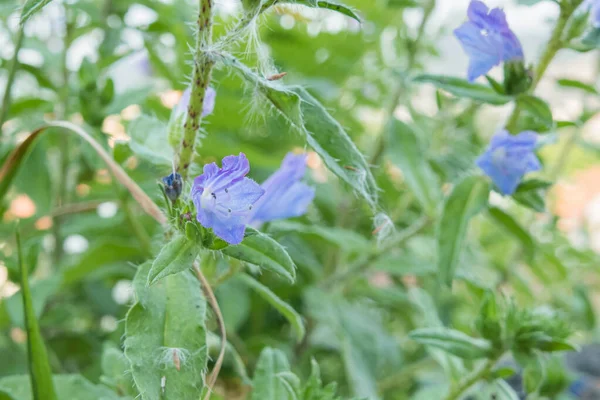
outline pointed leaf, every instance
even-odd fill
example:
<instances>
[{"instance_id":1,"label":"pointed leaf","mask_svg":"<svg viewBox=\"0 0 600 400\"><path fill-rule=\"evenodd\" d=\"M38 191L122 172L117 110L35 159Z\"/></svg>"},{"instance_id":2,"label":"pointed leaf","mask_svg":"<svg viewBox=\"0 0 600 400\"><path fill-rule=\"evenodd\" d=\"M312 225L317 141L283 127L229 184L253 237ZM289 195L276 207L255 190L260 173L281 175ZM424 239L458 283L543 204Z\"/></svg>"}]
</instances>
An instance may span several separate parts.
<instances>
[{"instance_id":1,"label":"pointed leaf","mask_svg":"<svg viewBox=\"0 0 600 400\"><path fill-rule=\"evenodd\" d=\"M374 178L365 159L343 128L314 97L301 87L284 87L277 83L271 82L259 76L235 58L227 54L220 54L222 63L232 68L260 94L266 98L271 104L291 125L305 137L308 143L319 155L328 168L368 202L372 209L377 204L378 188Z\"/></svg>"},{"instance_id":2,"label":"pointed leaf","mask_svg":"<svg viewBox=\"0 0 600 400\"><path fill-rule=\"evenodd\" d=\"M291 325L296 335L298 343L304 338L305 332L304 324L300 315L288 304L282 300L268 288L250 276L243 273L240 278L243 282L251 288L261 297L270 304L286 318Z\"/></svg>"},{"instance_id":3,"label":"pointed leaf","mask_svg":"<svg viewBox=\"0 0 600 400\"><path fill-rule=\"evenodd\" d=\"M16 235L17 247L20 270L20 276L21 292L23 300L23 306L25 317L25 324L27 335L27 345L31 387L34 399L39 400L53 400L57 399L52 379L52 374L45 346L39 328L33 304L32 296L29 285L28 272L23 257L19 232L17 228Z\"/></svg>"},{"instance_id":4,"label":"pointed leaf","mask_svg":"<svg viewBox=\"0 0 600 400\"><path fill-rule=\"evenodd\" d=\"M294 263L284 248L276 241L267 235L252 229L253 228L247 228L247 235L241 244L227 247L222 250L223 254L233 258L253 264L276 273L286 278L291 282L295 281L296 272Z\"/></svg>"},{"instance_id":5,"label":"pointed leaf","mask_svg":"<svg viewBox=\"0 0 600 400\"><path fill-rule=\"evenodd\" d=\"M477 176L471 176L458 183L446 201L444 208L437 235L438 247L438 272L440 281L451 287L455 271L459 262L470 219L484 208L486 207L490 190L490 183L485 178Z\"/></svg>"},{"instance_id":6,"label":"pointed leaf","mask_svg":"<svg viewBox=\"0 0 600 400\"><path fill-rule=\"evenodd\" d=\"M20 23L23 24L37 12L39 11L53 0L27 0L25 3L21 12Z\"/></svg>"},{"instance_id":7,"label":"pointed leaf","mask_svg":"<svg viewBox=\"0 0 600 400\"><path fill-rule=\"evenodd\" d=\"M539 98L534 96L528 95L520 95L517 99L517 103L520 107L528 112L536 119L541 123L543 127L547 129L551 129L553 125L553 118L551 110L549 106L546 102Z\"/></svg>"},{"instance_id":8,"label":"pointed leaf","mask_svg":"<svg viewBox=\"0 0 600 400\"><path fill-rule=\"evenodd\" d=\"M200 250L199 246L194 242L188 239L185 235L177 236L165 245L163 247L157 257L153 262L148 277L148 285L154 284L161 279L167 276L181 272L191 268L192 264L198 255Z\"/></svg>"},{"instance_id":9,"label":"pointed leaf","mask_svg":"<svg viewBox=\"0 0 600 400\"><path fill-rule=\"evenodd\" d=\"M423 74L413 78L413 82L420 83L430 83L440 89L442 89L458 97L468 98L473 100L496 105L502 105L507 103L512 100L512 97L496 93L492 88L476 83L470 83L464 79L438 75Z\"/></svg>"},{"instance_id":10,"label":"pointed leaf","mask_svg":"<svg viewBox=\"0 0 600 400\"><path fill-rule=\"evenodd\" d=\"M352 8L342 4L333 1L315 0L286 0L285 2L305 5L309 7L326 9L333 10L352 18L359 22L361 22L360 18L357 14Z\"/></svg>"}]
</instances>

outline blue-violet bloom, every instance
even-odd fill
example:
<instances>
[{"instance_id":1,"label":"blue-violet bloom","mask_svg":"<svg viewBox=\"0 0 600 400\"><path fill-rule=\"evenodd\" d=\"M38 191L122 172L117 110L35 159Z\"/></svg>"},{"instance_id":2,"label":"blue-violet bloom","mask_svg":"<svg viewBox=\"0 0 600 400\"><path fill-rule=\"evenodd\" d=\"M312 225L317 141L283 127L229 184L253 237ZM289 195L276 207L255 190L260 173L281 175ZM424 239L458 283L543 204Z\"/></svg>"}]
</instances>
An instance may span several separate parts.
<instances>
[{"instance_id":1,"label":"blue-violet bloom","mask_svg":"<svg viewBox=\"0 0 600 400\"><path fill-rule=\"evenodd\" d=\"M247 222L252 212L253 206L265 192L257 183L246 177L250 169L248 160L244 154L240 152L239 156L228 156L222 159L222 169L214 163L204 165L203 174L194 179L191 193L191 197L197 210L197 219L204 227L212 228L216 236L233 245L241 243L243 239Z\"/></svg>"},{"instance_id":2,"label":"blue-violet bloom","mask_svg":"<svg viewBox=\"0 0 600 400\"><path fill-rule=\"evenodd\" d=\"M179 197L181 193L183 185L182 178L180 174L174 172L169 175L161 179L164 185L165 191L167 196L171 202L175 202Z\"/></svg>"},{"instance_id":3,"label":"blue-violet bloom","mask_svg":"<svg viewBox=\"0 0 600 400\"><path fill-rule=\"evenodd\" d=\"M501 62L520 61L524 58L521 44L508 25L504 11L499 8L489 9L482 1L474 0L469 5L467 13L468 21L462 24L459 28L455 29L454 34L461 43L463 48L469 57L468 80L473 81L477 78L486 74L495 66L499 65Z\"/></svg>"},{"instance_id":4,"label":"blue-violet bloom","mask_svg":"<svg viewBox=\"0 0 600 400\"><path fill-rule=\"evenodd\" d=\"M216 96L216 91L211 87L207 87L205 93L205 97L203 103L202 117L205 117L209 115L213 112L215 106ZM189 104L191 93L191 88L188 87L183 93L176 107L175 114L179 115L186 112Z\"/></svg>"},{"instance_id":5,"label":"blue-violet bloom","mask_svg":"<svg viewBox=\"0 0 600 400\"><path fill-rule=\"evenodd\" d=\"M516 135L511 135L507 130L501 130L494 135L487 150L477 159L476 164L488 175L503 194L508 195L514 193L522 178L526 173L536 171L541 169L541 164L534 152L538 136L534 131L524 131Z\"/></svg>"},{"instance_id":6,"label":"blue-violet bloom","mask_svg":"<svg viewBox=\"0 0 600 400\"><path fill-rule=\"evenodd\" d=\"M254 226L258 226L262 223L278 219L296 217L304 214L315 196L315 189L300 181L305 176L307 155L288 153L282 162L281 167L266 180L261 186L265 191L265 195L257 201L252 214L250 224Z\"/></svg>"}]
</instances>

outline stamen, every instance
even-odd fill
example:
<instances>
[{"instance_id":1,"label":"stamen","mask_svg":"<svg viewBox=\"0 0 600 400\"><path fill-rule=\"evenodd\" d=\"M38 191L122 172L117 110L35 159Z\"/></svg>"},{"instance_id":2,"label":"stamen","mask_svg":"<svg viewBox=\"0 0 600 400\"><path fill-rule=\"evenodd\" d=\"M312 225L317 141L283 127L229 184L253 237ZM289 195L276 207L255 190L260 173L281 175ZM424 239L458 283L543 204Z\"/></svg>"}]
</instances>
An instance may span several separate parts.
<instances>
[{"instance_id":1,"label":"stamen","mask_svg":"<svg viewBox=\"0 0 600 400\"><path fill-rule=\"evenodd\" d=\"M216 194L214 193L215 192L211 193L211 196L214 197L212 198L216 200L217 198Z\"/></svg>"}]
</instances>

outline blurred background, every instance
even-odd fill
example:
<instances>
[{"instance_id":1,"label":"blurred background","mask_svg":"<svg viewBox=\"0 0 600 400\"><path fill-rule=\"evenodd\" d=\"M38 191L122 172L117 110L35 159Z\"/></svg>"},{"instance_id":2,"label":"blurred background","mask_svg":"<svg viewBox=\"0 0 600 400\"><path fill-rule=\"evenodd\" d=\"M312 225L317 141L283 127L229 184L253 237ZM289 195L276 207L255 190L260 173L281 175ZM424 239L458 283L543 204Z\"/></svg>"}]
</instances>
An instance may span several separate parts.
<instances>
[{"instance_id":1,"label":"blurred background","mask_svg":"<svg viewBox=\"0 0 600 400\"><path fill-rule=\"evenodd\" d=\"M450 185L467 172L493 133L503 125L513 107L475 104L440 93L431 85L406 85L407 78L421 71L465 78L468 59L451 32L464 21L469 0L346 0L363 18L362 24L339 13L296 5L280 5L262 17L255 33L240 43L235 53L263 76L286 71L285 83L303 85L327 107L371 161L382 191L380 209L398 231L414 224L422 211L404 182L401 171L378 148L389 115L414 126L423 141L425 155L444 184ZM156 202L161 202L157 181L170 172L173 155L169 149L140 154L132 143L164 133L172 111L187 86L195 0L55 0L30 19L21 33L16 1L0 0L0 91L3 95L16 59L11 106L1 110L0 160L46 119L67 119L87 128ZM406 342L406 333L419 324L427 294L434 296L433 228L428 227L351 278L338 281L337 267L357 260L365 242L381 235L370 211L357 204L352 193L328 173L317 154L309 152L310 181L318 190L314 206L301 223L319 223L330 229L354 227L356 232L338 231L327 243L318 233L273 228L273 234L286 245L299 269L299 284L289 287L268 274L261 278L308 319L309 340L294 346L286 323L234 278L216 287L231 341L250 367L264 345L284 346L305 372L312 356L321 362L325 381L339 381L343 395L376 393L384 399L429 398L440 373L417 346ZM155 250L162 232L113 180L99 158L77 140L54 135L37 144L0 207L0 359L0 377L27 371L13 233L15 220L20 219L34 282L35 303L55 371L79 372L96 383L105 375L100 361L107 346L118 347L123 333L123 317L132 300L131 282L136 266ZM596 90L600 63L597 51L582 53L565 48L555 59L535 93L550 104L554 120L575 122L545 133L541 152L545 177L557 181L545 198L547 206L536 212L519 207L511 200L494 195L490 202L514 212L542 250L531 259L525 249L482 217L461 269L461 290L455 299L437 299L440 320L465 328L472 322L483 288L497 287L532 307L548 303L565 312L580 344L592 345L598 340L600 219L600 99ZM252 95L253 89L223 68L215 72L212 85L217 91L216 110L207 119L197 166L243 150L249 156L254 180L263 181L279 164L286 152L306 148L303 138L290 133L285 121ZM488 0L486 4L504 8L510 25L523 44L526 62L536 63L559 11L555 2ZM217 37L233 25L244 9L240 0L218 0L215 33ZM242 398L246 392L235 365L227 365L220 391L224 398ZM600 367L587 370L572 365L573 376L585 376L587 386L594 386ZM347 354L343 343L372 343L375 349L357 346L358 353ZM561 83L565 79L582 81L594 90L583 90ZM490 75L499 79L503 73L498 67ZM215 269L226 268L224 260L217 260ZM357 356L367 367L354 365Z\"/></svg>"}]
</instances>

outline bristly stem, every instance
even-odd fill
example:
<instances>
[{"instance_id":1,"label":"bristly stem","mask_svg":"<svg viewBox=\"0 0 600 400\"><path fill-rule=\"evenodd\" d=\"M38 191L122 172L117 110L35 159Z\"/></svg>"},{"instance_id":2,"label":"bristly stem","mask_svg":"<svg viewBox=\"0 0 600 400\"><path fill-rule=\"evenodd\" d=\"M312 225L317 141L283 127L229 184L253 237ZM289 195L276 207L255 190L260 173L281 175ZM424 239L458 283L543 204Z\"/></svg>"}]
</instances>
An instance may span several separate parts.
<instances>
[{"instance_id":1,"label":"bristly stem","mask_svg":"<svg viewBox=\"0 0 600 400\"><path fill-rule=\"evenodd\" d=\"M18 69L18 54L22 45L24 37L24 25L20 25L16 37L13 57L10 63L8 71L8 76L0 110L0 134L1 132L1 128L4 122L9 110L11 101L11 93L17 69Z\"/></svg>"},{"instance_id":2,"label":"bristly stem","mask_svg":"<svg viewBox=\"0 0 600 400\"><path fill-rule=\"evenodd\" d=\"M186 180L189 166L192 160L195 146L199 132L202 116L203 104L207 88L210 82L212 70L214 63L206 49L212 43L212 16L213 0L200 0L197 24L198 29L194 53L190 100L187 111L186 121L184 125L184 135L179 150L179 157L177 170L181 175L184 181Z\"/></svg>"},{"instance_id":3,"label":"bristly stem","mask_svg":"<svg viewBox=\"0 0 600 400\"><path fill-rule=\"evenodd\" d=\"M563 33L567 25L570 18L580 2L579 0L577 5L560 4L560 12L559 17L549 40L535 69L532 83L527 93L533 93L546 71L551 62L556 55L558 51L562 49L564 45L563 38ZM516 133L515 131L521 110L517 102L506 124L506 129L512 133Z\"/></svg>"}]
</instances>

